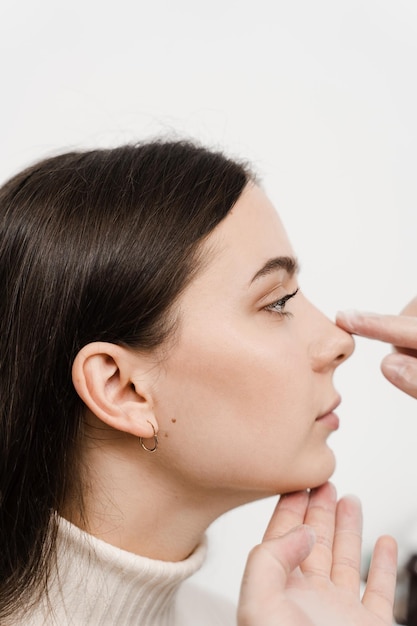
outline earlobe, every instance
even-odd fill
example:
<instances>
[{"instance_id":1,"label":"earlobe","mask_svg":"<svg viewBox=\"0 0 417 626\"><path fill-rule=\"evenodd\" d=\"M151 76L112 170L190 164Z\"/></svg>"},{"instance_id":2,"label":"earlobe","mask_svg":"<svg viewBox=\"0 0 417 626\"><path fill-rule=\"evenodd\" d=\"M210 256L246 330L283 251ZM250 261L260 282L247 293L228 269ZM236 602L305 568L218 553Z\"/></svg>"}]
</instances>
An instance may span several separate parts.
<instances>
[{"instance_id":1,"label":"earlobe","mask_svg":"<svg viewBox=\"0 0 417 626\"><path fill-rule=\"evenodd\" d=\"M74 360L72 371L73 384L78 394L90 411L111 428L129 433L137 437L152 438L158 427L154 413L150 386L146 373L149 367L143 368L144 374L139 376L138 373L141 368L141 358L125 348L108 342L93 342L83 347Z\"/></svg>"}]
</instances>

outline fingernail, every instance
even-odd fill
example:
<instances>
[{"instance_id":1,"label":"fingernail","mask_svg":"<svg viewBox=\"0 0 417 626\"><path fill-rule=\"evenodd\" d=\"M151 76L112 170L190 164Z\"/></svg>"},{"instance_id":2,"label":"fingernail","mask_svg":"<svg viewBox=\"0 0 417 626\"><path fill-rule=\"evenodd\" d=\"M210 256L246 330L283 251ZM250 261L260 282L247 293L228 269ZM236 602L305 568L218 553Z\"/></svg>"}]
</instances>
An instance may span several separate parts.
<instances>
[{"instance_id":1,"label":"fingernail","mask_svg":"<svg viewBox=\"0 0 417 626\"><path fill-rule=\"evenodd\" d=\"M291 532L302 532L306 534L308 538L308 541L310 549L313 547L316 541L316 533L314 529L310 526L306 524L303 524L299 526L294 528Z\"/></svg>"},{"instance_id":2,"label":"fingernail","mask_svg":"<svg viewBox=\"0 0 417 626\"><path fill-rule=\"evenodd\" d=\"M343 496L344 499L347 499L361 506L361 501L359 497L355 494L348 493Z\"/></svg>"},{"instance_id":3,"label":"fingernail","mask_svg":"<svg viewBox=\"0 0 417 626\"><path fill-rule=\"evenodd\" d=\"M355 310L351 309L352 310L337 311L336 316L336 321L341 321L346 329L353 331L355 327L355 322L357 322L359 316L359 312Z\"/></svg>"},{"instance_id":4,"label":"fingernail","mask_svg":"<svg viewBox=\"0 0 417 626\"><path fill-rule=\"evenodd\" d=\"M406 379L407 366L411 358L401 354L393 353L384 358L382 364L382 368L384 373L392 376L393 377Z\"/></svg>"},{"instance_id":5,"label":"fingernail","mask_svg":"<svg viewBox=\"0 0 417 626\"><path fill-rule=\"evenodd\" d=\"M337 311L336 316L336 321L340 321L347 330L354 332L358 325L363 319L365 317L371 317L375 318L379 316L373 312L361 311L353 309L349 309L344 311Z\"/></svg>"}]
</instances>

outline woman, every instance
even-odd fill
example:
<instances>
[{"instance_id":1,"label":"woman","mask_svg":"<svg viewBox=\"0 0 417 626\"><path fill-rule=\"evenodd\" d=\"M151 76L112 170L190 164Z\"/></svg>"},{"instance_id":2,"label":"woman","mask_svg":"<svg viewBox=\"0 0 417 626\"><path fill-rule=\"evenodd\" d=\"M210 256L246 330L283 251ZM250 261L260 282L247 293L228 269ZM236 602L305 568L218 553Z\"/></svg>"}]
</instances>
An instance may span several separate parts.
<instances>
[{"instance_id":1,"label":"woman","mask_svg":"<svg viewBox=\"0 0 417 626\"><path fill-rule=\"evenodd\" d=\"M226 606L182 584L204 561L204 531L220 514L247 501L322 486L333 472L335 460L326 440L339 424L334 410L341 401L331 382L335 370L353 351L351 335L332 324L304 298L297 281L297 261L279 218L246 166L187 142L154 142L141 145L67 154L46 160L17 175L0 190L1 226L1 444L1 623L186 625L231 624L236 619ZM306 557L314 542L305 526L279 541L273 537L305 521L317 530L318 542L303 565L304 581L295 602L312 589L322 602L329 596L343 617L354 610L355 623L373 624L382 609L352 601L353 591L343 606L347 586L357 588L358 557L354 557L355 580L332 581L323 592L320 580L332 577L331 569L351 548L337 540L339 530L357 536L360 515L356 504L337 504L330 485L312 493L294 494L280 504L263 547L250 556L239 611L239 624L268 624L258 597L259 572L266 571L264 547L278 549L278 567L293 568ZM393 545L388 541L375 553L394 569ZM376 582L389 598L393 584ZM282 605L270 609L282 617Z\"/></svg>"}]
</instances>

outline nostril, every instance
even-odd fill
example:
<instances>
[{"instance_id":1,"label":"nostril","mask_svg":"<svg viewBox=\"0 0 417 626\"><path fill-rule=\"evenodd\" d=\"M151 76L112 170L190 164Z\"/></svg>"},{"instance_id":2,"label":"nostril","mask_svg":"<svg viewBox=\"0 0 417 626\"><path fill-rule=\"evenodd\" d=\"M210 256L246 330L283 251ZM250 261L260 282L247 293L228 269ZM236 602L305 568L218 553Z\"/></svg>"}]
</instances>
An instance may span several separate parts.
<instances>
[{"instance_id":1,"label":"nostril","mask_svg":"<svg viewBox=\"0 0 417 626\"><path fill-rule=\"evenodd\" d=\"M344 332L344 339L343 343L338 348L343 348L343 352L340 353L336 360L338 364L348 359L352 354L354 352L355 346L354 338L350 334Z\"/></svg>"},{"instance_id":2,"label":"nostril","mask_svg":"<svg viewBox=\"0 0 417 626\"><path fill-rule=\"evenodd\" d=\"M353 351L353 349L351 350L346 350L345 352L341 353L336 357L335 362L338 364L342 363L350 357Z\"/></svg>"}]
</instances>

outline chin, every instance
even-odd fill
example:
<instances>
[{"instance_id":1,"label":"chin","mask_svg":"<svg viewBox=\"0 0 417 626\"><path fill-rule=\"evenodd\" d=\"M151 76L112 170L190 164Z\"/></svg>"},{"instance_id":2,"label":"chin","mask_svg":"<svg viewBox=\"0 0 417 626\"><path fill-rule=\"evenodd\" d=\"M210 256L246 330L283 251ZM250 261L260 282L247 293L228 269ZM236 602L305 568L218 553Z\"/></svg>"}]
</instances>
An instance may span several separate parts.
<instances>
[{"instance_id":1,"label":"chin","mask_svg":"<svg viewBox=\"0 0 417 626\"><path fill-rule=\"evenodd\" d=\"M335 455L331 449L327 448L325 453L308 466L308 471L300 475L293 486L292 491L302 490L315 488L320 486L328 481L334 473L336 465Z\"/></svg>"},{"instance_id":2,"label":"chin","mask_svg":"<svg viewBox=\"0 0 417 626\"><path fill-rule=\"evenodd\" d=\"M320 463L320 467L317 467L317 471L312 471L309 480L309 488L314 488L319 486L327 482L331 477L335 471L336 463L335 455L331 449L328 449L328 453L322 463Z\"/></svg>"}]
</instances>

